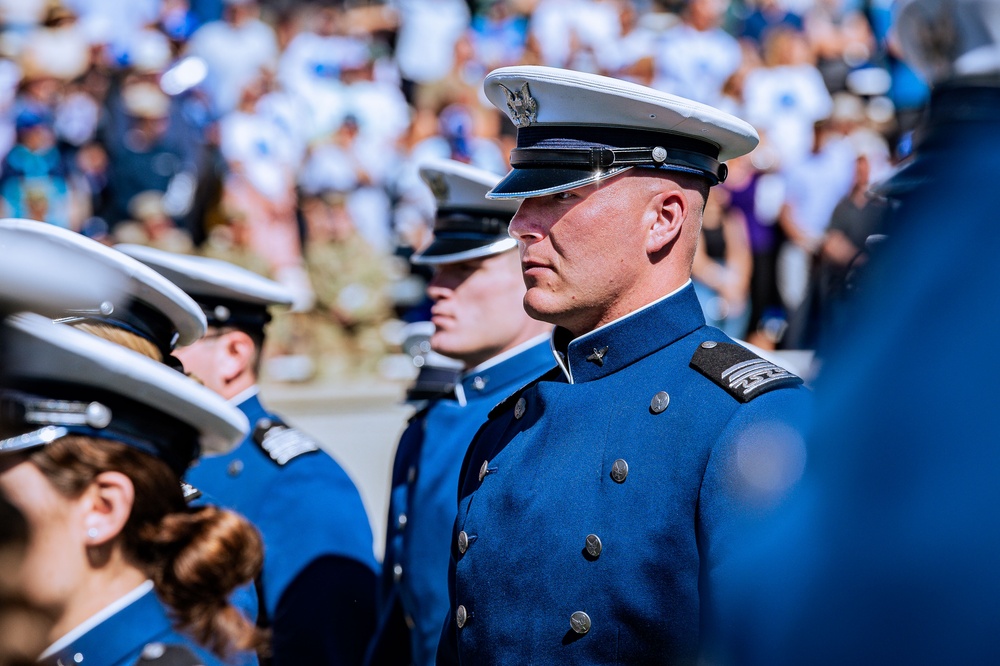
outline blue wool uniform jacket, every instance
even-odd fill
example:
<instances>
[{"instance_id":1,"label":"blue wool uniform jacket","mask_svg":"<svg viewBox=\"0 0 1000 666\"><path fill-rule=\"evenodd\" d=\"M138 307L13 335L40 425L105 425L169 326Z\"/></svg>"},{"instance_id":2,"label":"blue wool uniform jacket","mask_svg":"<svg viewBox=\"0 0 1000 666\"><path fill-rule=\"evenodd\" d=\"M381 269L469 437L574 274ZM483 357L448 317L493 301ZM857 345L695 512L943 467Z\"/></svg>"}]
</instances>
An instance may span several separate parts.
<instances>
[{"instance_id":1,"label":"blue wool uniform jacket","mask_svg":"<svg viewBox=\"0 0 1000 666\"><path fill-rule=\"evenodd\" d=\"M203 457L188 473L187 480L214 501L245 515L261 532L265 550L264 570L257 582L262 611L272 630L273 663L277 666L284 664L323 664L360 663L375 626L375 599L378 569L373 552L373 538L365 508L355 485L336 461L321 450L304 452L279 465L250 434L236 449L222 456ZM252 425L276 417L265 410L255 395L238 405Z\"/></svg>"},{"instance_id":2,"label":"blue wool uniform jacket","mask_svg":"<svg viewBox=\"0 0 1000 666\"><path fill-rule=\"evenodd\" d=\"M717 329L707 327L691 283L675 294L562 346L559 341L567 332L556 329L552 340L565 365L514 394L494 411L473 442L463 467L449 578L451 606L439 650L439 664L625 664L694 663L712 614L716 572L738 546L749 516L763 508L775 486L794 476L809 395L798 378L736 345ZM774 469L791 469L784 477L767 473Z\"/></svg>"},{"instance_id":3,"label":"blue wool uniform jacket","mask_svg":"<svg viewBox=\"0 0 1000 666\"><path fill-rule=\"evenodd\" d=\"M154 649L157 644L184 648L206 666L224 666L224 662L188 637L173 628L167 609L152 590L99 624L64 648L40 662L46 666L73 666L91 664L101 666L131 666L139 661L150 643ZM256 658L252 654L240 653L238 657L241 664L257 664ZM148 659L143 663L157 663L152 659Z\"/></svg>"},{"instance_id":4,"label":"blue wool uniform jacket","mask_svg":"<svg viewBox=\"0 0 1000 666\"><path fill-rule=\"evenodd\" d=\"M466 373L458 389L465 399L460 402L455 393L435 400L412 418L398 445L394 464L382 582L379 626L369 659L370 664L414 664L422 666L434 663L443 619L449 609L447 581L451 536L455 518L455 497L461 465L470 442L492 408L509 394L553 367L554 361L547 340L481 371Z\"/></svg>"}]
</instances>

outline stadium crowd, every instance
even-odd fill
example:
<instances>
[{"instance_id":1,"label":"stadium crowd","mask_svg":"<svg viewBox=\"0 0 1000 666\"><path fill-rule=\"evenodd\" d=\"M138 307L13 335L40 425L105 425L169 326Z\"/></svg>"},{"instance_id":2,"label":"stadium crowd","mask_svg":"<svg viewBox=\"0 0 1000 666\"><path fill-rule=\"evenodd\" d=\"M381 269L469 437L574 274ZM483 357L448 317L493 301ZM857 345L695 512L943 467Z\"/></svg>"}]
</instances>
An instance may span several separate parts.
<instances>
[{"instance_id":1,"label":"stadium crowd","mask_svg":"<svg viewBox=\"0 0 1000 666\"><path fill-rule=\"evenodd\" d=\"M837 325L837 304L880 216L868 188L904 156L928 90L899 59L892 41L888 0L409 0L325 2L230 0L1 0L0 5L0 193L4 216L43 220L109 243L128 242L228 259L287 285L296 297L291 313L274 321L274 356L319 358L339 351L350 367L371 370L389 346L386 321L426 319L422 284L404 259L430 242L434 197L418 178L418 166L430 158L453 158L498 173L505 173L515 128L482 95L482 78L497 66L540 63L624 78L719 107L754 124L763 139L757 151L730 164L730 177L709 201L694 277L709 322L764 348L812 348ZM286 366L288 377L309 377L314 369Z\"/></svg>"}]
</instances>

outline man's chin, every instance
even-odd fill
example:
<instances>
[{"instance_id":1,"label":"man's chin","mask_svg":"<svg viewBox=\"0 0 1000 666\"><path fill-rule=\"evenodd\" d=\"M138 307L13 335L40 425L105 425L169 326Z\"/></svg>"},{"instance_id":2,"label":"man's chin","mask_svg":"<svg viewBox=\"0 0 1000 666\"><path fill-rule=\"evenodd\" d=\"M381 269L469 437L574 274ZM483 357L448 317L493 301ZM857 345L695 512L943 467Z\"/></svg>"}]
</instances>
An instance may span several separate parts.
<instances>
[{"instance_id":1,"label":"man's chin","mask_svg":"<svg viewBox=\"0 0 1000 666\"><path fill-rule=\"evenodd\" d=\"M523 301L523 305L526 313L532 318L541 321L558 325L559 316L561 312L554 304L543 298L534 298L529 290Z\"/></svg>"}]
</instances>

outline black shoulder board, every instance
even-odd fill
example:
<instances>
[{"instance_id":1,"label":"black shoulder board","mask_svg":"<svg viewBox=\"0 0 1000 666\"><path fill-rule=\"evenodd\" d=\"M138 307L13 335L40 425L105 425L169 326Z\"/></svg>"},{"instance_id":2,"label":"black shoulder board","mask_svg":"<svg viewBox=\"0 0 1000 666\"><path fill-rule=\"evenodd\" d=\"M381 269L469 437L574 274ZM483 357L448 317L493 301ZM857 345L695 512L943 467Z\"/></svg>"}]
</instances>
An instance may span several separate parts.
<instances>
[{"instance_id":1,"label":"black shoulder board","mask_svg":"<svg viewBox=\"0 0 1000 666\"><path fill-rule=\"evenodd\" d=\"M803 383L802 379L781 367L758 356L743 346L732 343L708 341L700 344L689 365L721 387L740 402L746 403L763 394L776 389L798 385Z\"/></svg>"},{"instance_id":2,"label":"black shoulder board","mask_svg":"<svg viewBox=\"0 0 1000 666\"><path fill-rule=\"evenodd\" d=\"M319 444L315 440L297 429L288 426L279 419L275 418L262 418L255 424L253 432L253 439L278 465L284 465L297 456L320 449Z\"/></svg>"},{"instance_id":3,"label":"black shoulder board","mask_svg":"<svg viewBox=\"0 0 1000 666\"><path fill-rule=\"evenodd\" d=\"M135 662L135 666L148 666L152 665L163 666L203 666L203 661L186 647L177 645L169 645L161 643L149 643L144 647L139 660Z\"/></svg>"}]
</instances>

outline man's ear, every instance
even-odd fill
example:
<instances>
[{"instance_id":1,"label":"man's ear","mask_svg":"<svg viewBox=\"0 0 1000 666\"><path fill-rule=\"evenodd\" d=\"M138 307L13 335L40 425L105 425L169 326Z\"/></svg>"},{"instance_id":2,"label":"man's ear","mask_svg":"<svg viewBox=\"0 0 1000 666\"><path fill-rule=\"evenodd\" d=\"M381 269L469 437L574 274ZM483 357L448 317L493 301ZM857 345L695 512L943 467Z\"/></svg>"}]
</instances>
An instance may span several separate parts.
<instances>
[{"instance_id":1,"label":"man's ear","mask_svg":"<svg viewBox=\"0 0 1000 666\"><path fill-rule=\"evenodd\" d=\"M82 526L84 530L83 541L88 547L98 548L113 540L123 531L133 508L135 496L134 486L130 478L121 472L109 471L98 474L81 497L83 517Z\"/></svg>"},{"instance_id":2,"label":"man's ear","mask_svg":"<svg viewBox=\"0 0 1000 666\"><path fill-rule=\"evenodd\" d=\"M222 341L223 345L223 352L219 367L224 382L228 383L243 375L246 371L250 370L256 353L256 349L253 339L243 331L236 330L226 333Z\"/></svg>"},{"instance_id":3,"label":"man's ear","mask_svg":"<svg viewBox=\"0 0 1000 666\"><path fill-rule=\"evenodd\" d=\"M645 218L648 222L647 228L646 251L649 256L656 255L669 248L674 241L679 237L688 211L688 200L680 189L669 189L655 195L651 200Z\"/></svg>"}]
</instances>

